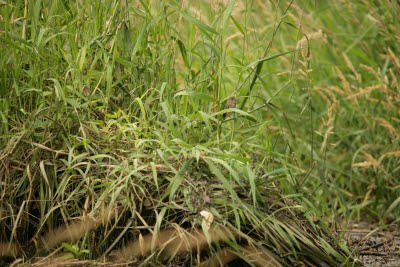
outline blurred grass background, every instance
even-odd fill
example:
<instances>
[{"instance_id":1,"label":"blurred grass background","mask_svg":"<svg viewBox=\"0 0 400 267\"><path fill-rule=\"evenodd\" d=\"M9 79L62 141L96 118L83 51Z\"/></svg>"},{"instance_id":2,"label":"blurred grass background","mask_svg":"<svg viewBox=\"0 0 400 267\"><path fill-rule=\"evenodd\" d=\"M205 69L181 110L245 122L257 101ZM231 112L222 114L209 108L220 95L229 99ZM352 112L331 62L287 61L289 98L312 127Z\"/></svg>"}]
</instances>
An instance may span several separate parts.
<instances>
[{"instance_id":1,"label":"blurred grass background","mask_svg":"<svg viewBox=\"0 0 400 267\"><path fill-rule=\"evenodd\" d=\"M90 224L75 239L67 238L61 248L73 258L95 259L145 234L159 232L163 227L175 225L186 229L206 228L199 212L207 208L217 219L213 223L236 228L249 244L272 251L279 263L310 262L318 265L350 262L355 254L346 247L343 237L331 236L330 229L346 226L352 219L378 221L383 224L398 223L400 163L399 132L399 81L399 2L390 0L334 1L86 1L17 1L0 1L1 26L0 101L1 191L0 222L2 229L0 240L6 244L9 258L29 259L33 255L43 255L43 235L75 220L107 211L109 215L101 231L87 232L99 227L99 223ZM236 107L229 110L223 108L229 96L237 97ZM221 124L223 113L234 113ZM232 241L231 247L239 251L241 246ZM336 225L342 219L346 224Z\"/></svg>"}]
</instances>

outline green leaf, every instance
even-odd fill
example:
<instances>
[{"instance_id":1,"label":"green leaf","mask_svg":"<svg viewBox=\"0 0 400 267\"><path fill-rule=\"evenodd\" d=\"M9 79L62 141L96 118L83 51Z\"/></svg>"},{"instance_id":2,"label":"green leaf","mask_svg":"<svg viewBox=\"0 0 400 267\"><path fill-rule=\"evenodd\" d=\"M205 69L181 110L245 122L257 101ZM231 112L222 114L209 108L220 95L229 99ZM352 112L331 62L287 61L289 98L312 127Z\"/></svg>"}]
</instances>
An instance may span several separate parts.
<instances>
[{"instance_id":1,"label":"green leaf","mask_svg":"<svg viewBox=\"0 0 400 267\"><path fill-rule=\"evenodd\" d=\"M186 68L190 69L190 68L188 60L185 46L182 41L178 39L177 41L179 49L181 53L183 60L185 64Z\"/></svg>"},{"instance_id":2,"label":"green leaf","mask_svg":"<svg viewBox=\"0 0 400 267\"><path fill-rule=\"evenodd\" d=\"M62 99L65 105L67 102L67 100L66 95L64 90L61 86L58 80L54 79L55 78L50 78L47 80L53 81L55 85L56 95L58 99Z\"/></svg>"},{"instance_id":3,"label":"green leaf","mask_svg":"<svg viewBox=\"0 0 400 267\"><path fill-rule=\"evenodd\" d=\"M87 43L85 43L84 47L80 50L79 55L79 70L82 71L83 69L84 64L86 61L87 45Z\"/></svg>"},{"instance_id":4,"label":"green leaf","mask_svg":"<svg viewBox=\"0 0 400 267\"><path fill-rule=\"evenodd\" d=\"M244 163L252 161L251 160L251 158L247 158L233 155L229 154L218 154L220 153L216 154L221 158L225 159L226 158L233 159Z\"/></svg>"},{"instance_id":5,"label":"green leaf","mask_svg":"<svg viewBox=\"0 0 400 267\"><path fill-rule=\"evenodd\" d=\"M201 29L205 31L211 32L211 33L219 35L218 32L203 23L190 15L187 13L169 4L167 5L169 6L176 11L183 17L190 22L194 24Z\"/></svg>"},{"instance_id":6,"label":"green leaf","mask_svg":"<svg viewBox=\"0 0 400 267\"><path fill-rule=\"evenodd\" d=\"M184 162L183 166L175 176L168 187L164 194L162 198L163 200L168 194L169 196L169 201L171 202L175 193L184 177L184 174L188 168L192 163L194 159L193 156L192 158Z\"/></svg>"},{"instance_id":7,"label":"green leaf","mask_svg":"<svg viewBox=\"0 0 400 267\"><path fill-rule=\"evenodd\" d=\"M0 41L1 41L19 50L24 53L29 55L33 57L34 55L34 54L18 45L17 43L13 42L9 39L3 38L1 35L0 37Z\"/></svg>"},{"instance_id":8,"label":"green leaf","mask_svg":"<svg viewBox=\"0 0 400 267\"><path fill-rule=\"evenodd\" d=\"M150 163L152 170L153 174L153 178L155 185L158 191L159 189L158 180L156 167L154 162L150 162Z\"/></svg>"},{"instance_id":9,"label":"green leaf","mask_svg":"<svg viewBox=\"0 0 400 267\"><path fill-rule=\"evenodd\" d=\"M106 70L106 101L108 102L110 100L111 94L112 82L112 78L113 66L110 64L108 64Z\"/></svg>"},{"instance_id":10,"label":"green leaf","mask_svg":"<svg viewBox=\"0 0 400 267\"><path fill-rule=\"evenodd\" d=\"M156 210L156 223L155 225L153 234L151 244L151 252L155 252L154 251L156 247L156 243L158 235L160 231L160 228L162 224L162 221L167 210L167 208L165 207L163 207L159 215Z\"/></svg>"},{"instance_id":11,"label":"green leaf","mask_svg":"<svg viewBox=\"0 0 400 267\"><path fill-rule=\"evenodd\" d=\"M223 16L222 23L222 29L224 33L228 29L227 24L227 22L232 12L234 5L236 1L237 0L231 0L226 9Z\"/></svg>"},{"instance_id":12,"label":"green leaf","mask_svg":"<svg viewBox=\"0 0 400 267\"><path fill-rule=\"evenodd\" d=\"M286 54L292 53L298 51L297 49L295 50L293 50L277 54L273 55L268 57L262 58L251 63L246 67L248 68L252 66L266 61L271 60Z\"/></svg>"},{"instance_id":13,"label":"green leaf","mask_svg":"<svg viewBox=\"0 0 400 267\"><path fill-rule=\"evenodd\" d=\"M75 99L71 98L67 98L66 101L67 103L71 105L71 106L76 108L80 108L81 106Z\"/></svg>"},{"instance_id":14,"label":"green leaf","mask_svg":"<svg viewBox=\"0 0 400 267\"><path fill-rule=\"evenodd\" d=\"M201 99L208 102L215 102L216 100L215 98L207 94L197 91L191 91L183 90L185 91L178 92L178 93L174 95L174 98L178 96L184 95L193 97Z\"/></svg>"},{"instance_id":15,"label":"green leaf","mask_svg":"<svg viewBox=\"0 0 400 267\"><path fill-rule=\"evenodd\" d=\"M251 118L256 121L256 118L252 115L246 112L236 108L228 108L230 109L225 109L218 112L212 114L213 116L217 116L218 115L230 112L234 112L247 117Z\"/></svg>"},{"instance_id":16,"label":"green leaf","mask_svg":"<svg viewBox=\"0 0 400 267\"><path fill-rule=\"evenodd\" d=\"M244 31L240 24L239 23L234 17L230 16L231 19L235 25L238 30L244 35Z\"/></svg>"},{"instance_id":17,"label":"green leaf","mask_svg":"<svg viewBox=\"0 0 400 267\"><path fill-rule=\"evenodd\" d=\"M216 177L223 185L227 191L231 194L232 197L240 203L241 202L237 194L233 188L233 186L225 177L218 168L214 165L212 161L207 158L205 160L207 164L208 164L211 171Z\"/></svg>"},{"instance_id":18,"label":"green leaf","mask_svg":"<svg viewBox=\"0 0 400 267\"><path fill-rule=\"evenodd\" d=\"M166 103L167 102L162 102L161 105L162 108L164 113L167 118L168 123L169 127L169 128L172 132L174 128L173 125L173 121L171 115L171 114Z\"/></svg>"},{"instance_id":19,"label":"green leaf","mask_svg":"<svg viewBox=\"0 0 400 267\"><path fill-rule=\"evenodd\" d=\"M208 229L206 220L203 218L201 225L202 229L207 241L208 245L211 246L212 244L212 239L210 233Z\"/></svg>"}]
</instances>

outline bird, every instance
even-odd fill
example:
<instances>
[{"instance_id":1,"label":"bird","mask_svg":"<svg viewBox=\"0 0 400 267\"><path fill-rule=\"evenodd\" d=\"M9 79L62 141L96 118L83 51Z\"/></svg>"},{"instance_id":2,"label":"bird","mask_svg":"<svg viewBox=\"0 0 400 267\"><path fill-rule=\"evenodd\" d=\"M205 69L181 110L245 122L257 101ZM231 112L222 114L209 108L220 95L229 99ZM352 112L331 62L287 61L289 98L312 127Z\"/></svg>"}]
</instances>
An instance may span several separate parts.
<instances>
[{"instance_id":1,"label":"bird","mask_svg":"<svg viewBox=\"0 0 400 267\"><path fill-rule=\"evenodd\" d=\"M228 98L225 105L224 109L228 109L237 107L236 106L236 103L237 99L233 96L232 96ZM223 114L223 118L222 122L232 114L232 112L228 112Z\"/></svg>"}]
</instances>

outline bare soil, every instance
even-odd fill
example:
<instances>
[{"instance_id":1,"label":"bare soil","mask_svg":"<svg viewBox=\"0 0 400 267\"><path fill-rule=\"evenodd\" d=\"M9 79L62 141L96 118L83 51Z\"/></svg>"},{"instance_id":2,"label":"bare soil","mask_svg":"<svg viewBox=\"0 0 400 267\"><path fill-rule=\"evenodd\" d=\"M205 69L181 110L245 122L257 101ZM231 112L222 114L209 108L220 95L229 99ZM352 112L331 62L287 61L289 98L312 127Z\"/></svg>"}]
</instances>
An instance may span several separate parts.
<instances>
[{"instance_id":1,"label":"bare soil","mask_svg":"<svg viewBox=\"0 0 400 267\"><path fill-rule=\"evenodd\" d=\"M400 228L397 226L392 226L384 228L378 225L374 225L367 222L361 222L352 226L351 229L346 231L345 236L349 246L355 250L359 256L359 260L366 266L400 266ZM338 231L340 235L344 231Z\"/></svg>"}]
</instances>

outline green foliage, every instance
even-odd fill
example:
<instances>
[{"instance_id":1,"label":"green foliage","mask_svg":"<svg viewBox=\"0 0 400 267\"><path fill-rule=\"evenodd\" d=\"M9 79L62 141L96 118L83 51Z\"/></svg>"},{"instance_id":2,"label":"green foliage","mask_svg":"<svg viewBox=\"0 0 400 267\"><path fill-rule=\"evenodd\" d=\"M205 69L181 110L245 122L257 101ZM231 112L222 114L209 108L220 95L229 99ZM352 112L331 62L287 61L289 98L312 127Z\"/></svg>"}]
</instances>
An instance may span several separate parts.
<instances>
[{"instance_id":1,"label":"green foliage","mask_svg":"<svg viewBox=\"0 0 400 267\"><path fill-rule=\"evenodd\" d=\"M161 264L167 261L163 252L172 259L182 257L179 251L170 252L167 244L159 240L173 227L191 244L191 239L182 232L188 231L200 241L204 235L207 249L197 244L197 256L191 254L189 263L210 262L224 252L232 253L251 264L256 251L280 265L306 262L321 266L353 262L353 255L341 240L331 233L329 217L344 216L349 219L363 211L389 222L398 210L399 144L398 115L399 35L395 1L386 1L383 6L376 6L373 1L310 4L306 1L230 1L226 3L115 0L111 1L19 1L0 2L0 160L0 251L6 243L5 255L34 263L32 256L46 255L61 246L68 258L97 260L123 248L128 250L132 240L140 245L133 254L145 262ZM229 96L234 96L239 100L235 108L223 109ZM214 216L211 229L200 212L205 210ZM222 114L233 113L221 124ZM186 250L194 251L195 244Z\"/></svg>"}]
</instances>

